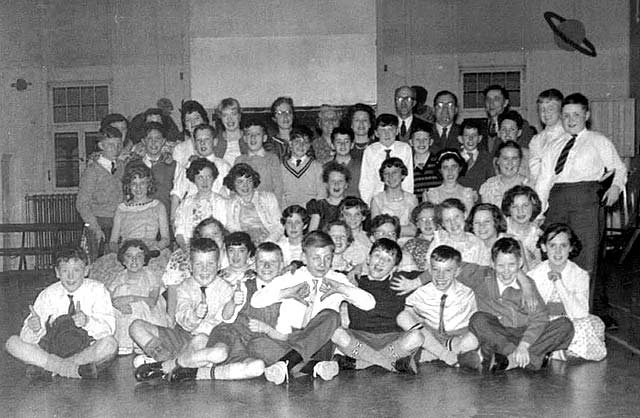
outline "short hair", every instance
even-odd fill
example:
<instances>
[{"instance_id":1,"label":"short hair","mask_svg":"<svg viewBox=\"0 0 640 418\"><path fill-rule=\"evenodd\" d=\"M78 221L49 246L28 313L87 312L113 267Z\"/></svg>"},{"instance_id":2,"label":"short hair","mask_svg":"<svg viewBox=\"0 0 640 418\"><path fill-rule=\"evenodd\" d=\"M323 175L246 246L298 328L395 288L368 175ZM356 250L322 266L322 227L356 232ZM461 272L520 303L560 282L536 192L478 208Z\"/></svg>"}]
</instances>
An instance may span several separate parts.
<instances>
[{"instance_id":1,"label":"short hair","mask_svg":"<svg viewBox=\"0 0 640 418\"><path fill-rule=\"evenodd\" d=\"M339 127L334 128L331 133L331 138L332 142L335 141L337 135L347 135L351 142L353 142L355 137L355 134L352 128L344 126L337 126Z\"/></svg>"},{"instance_id":2,"label":"short hair","mask_svg":"<svg viewBox=\"0 0 640 418\"><path fill-rule=\"evenodd\" d=\"M299 125L301 126L297 126L291 130L290 135L290 141L297 138L302 138L306 141L310 143L313 139L313 133L311 129L304 125Z\"/></svg>"},{"instance_id":3,"label":"short hair","mask_svg":"<svg viewBox=\"0 0 640 418\"><path fill-rule=\"evenodd\" d=\"M538 246L540 249L542 244L547 245L547 243L561 233L567 233L571 247L569 255L570 259L577 257L580 253L582 249L582 244L579 238L568 224L560 223L554 223L545 228L543 233L538 241ZM543 251L543 260L548 258L547 254Z\"/></svg>"},{"instance_id":4,"label":"short hair","mask_svg":"<svg viewBox=\"0 0 640 418\"><path fill-rule=\"evenodd\" d=\"M404 85L395 89L394 93L394 97L397 97L401 89L409 89L411 92L413 98L416 99L417 94L415 89L413 87L405 85Z\"/></svg>"},{"instance_id":5,"label":"short hair","mask_svg":"<svg viewBox=\"0 0 640 418\"><path fill-rule=\"evenodd\" d=\"M307 234L303 239L302 244L302 248L305 252L309 249L316 248L320 248L331 247L332 252L335 248L332 238L325 232L316 230Z\"/></svg>"},{"instance_id":6,"label":"short hair","mask_svg":"<svg viewBox=\"0 0 640 418\"><path fill-rule=\"evenodd\" d=\"M197 158L191 162L189 166L186 170L187 179L193 183L195 183L195 178L204 168L208 168L212 171L212 175L214 180L218 177L219 173L218 169L214 163L205 158Z\"/></svg>"},{"instance_id":7,"label":"short hair","mask_svg":"<svg viewBox=\"0 0 640 418\"><path fill-rule=\"evenodd\" d=\"M108 126L111 126L111 124L119 122L125 122L128 128L129 122L125 116L119 113L111 113L102 118L100 125L101 128Z\"/></svg>"},{"instance_id":8,"label":"short hair","mask_svg":"<svg viewBox=\"0 0 640 418\"><path fill-rule=\"evenodd\" d=\"M256 257L258 253L274 253L278 255L283 261L284 257L281 247L275 243L269 241L259 244L256 248L256 252L255 250Z\"/></svg>"},{"instance_id":9,"label":"short hair","mask_svg":"<svg viewBox=\"0 0 640 418\"><path fill-rule=\"evenodd\" d=\"M123 140L123 134L119 129L109 125L110 126L105 126L101 128L100 127L98 143L99 142L106 139L114 138L118 139Z\"/></svg>"},{"instance_id":10,"label":"short hair","mask_svg":"<svg viewBox=\"0 0 640 418\"><path fill-rule=\"evenodd\" d=\"M86 252L80 247L73 247L69 248L61 248L55 252L55 267L59 268L62 263L65 263L75 259L82 262L85 266L88 265L89 260Z\"/></svg>"},{"instance_id":11,"label":"short hair","mask_svg":"<svg viewBox=\"0 0 640 418\"><path fill-rule=\"evenodd\" d=\"M153 174L150 168L140 160L133 160L125 166L122 182L123 191L126 201L132 200L133 196L131 190L131 183L136 178L147 178L150 180L147 189L147 194L152 195L156 190L155 182Z\"/></svg>"},{"instance_id":12,"label":"short hair","mask_svg":"<svg viewBox=\"0 0 640 418\"><path fill-rule=\"evenodd\" d=\"M522 185L517 185L506 191L501 204L502 211L506 217L510 216L511 207L516 197L520 195L523 195L529 199L533 207L530 221L533 221L541 212L542 204L538 195L531 187Z\"/></svg>"},{"instance_id":13,"label":"short hair","mask_svg":"<svg viewBox=\"0 0 640 418\"><path fill-rule=\"evenodd\" d=\"M380 250L392 255L394 258L394 264L395 266L399 265L402 260L403 255L402 250L400 246L397 242L387 238L380 238L375 241L372 246L369 252L369 256L376 250Z\"/></svg>"},{"instance_id":14,"label":"short hair","mask_svg":"<svg viewBox=\"0 0 640 418\"><path fill-rule=\"evenodd\" d=\"M441 96L448 95L452 96L454 103L454 104L457 108L458 104L458 99L456 95L452 92L448 90L442 90L438 92L435 94L433 101L434 108L437 102L437 101Z\"/></svg>"},{"instance_id":15,"label":"short hair","mask_svg":"<svg viewBox=\"0 0 640 418\"><path fill-rule=\"evenodd\" d=\"M432 252L430 257L431 261L444 262L452 260L458 265L461 263L462 259L461 253L456 249L450 246L446 245L438 245Z\"/></svg>"},{"instance_id":16,"label":"short hair","mask_svg":"<svg viewBox=\"0 0 640 418\"><path fill-rule=\"evenodd\" d=\"M414 137L416 133L420 132L424 132L428 134L431 138L434 134L434 129L432 124L424 124L413 127L410 138Z\"/></svg>"},{"instance_id":17,"label":"short hair","mask_svg":"<svg viewBox=\"0 0 640 418\"><path fill-rule=\"evenodd\" d=\"M295 113L294 103L292 98L287 96L280 96L272 103L271 108L271 113L274 118L275 116L277 107L284 103L288 104L290 106L292 113L292 117Z\"/></svg>"},{"instance_id":18,"label":"short hair","mask_svg":"<svg viewBox=\"0 0 640 418\"><path fill-rule=\"evenodd\" d=\"M243 245L248 250L249 256L253 257L256 249L255 245L252 241L251 236L247 233L243 231L237 231L229 234L224 237L224 245L227 250L232 246L239 246Z\"/></svg>"},{"instance_id":19,"label":"short hair","mask_svg":"<svg viewBox=\"0 0 640 418\"><path fill-rule=\"evenodd\" d=\"M225 226L219 220L212 216L209 216L201 221L195 226L193 234L192 240L202 238L202 230L210 225L215 225L221 232L223 239L229 233Z\"/></svg>"},{"instance_id":20,"label":"short hair","mask_svg":"<svg viewBox=\"0 0 640 418\"><path fill-rule=\"evenodd\" d=\"M320 119L322 114L331 111L335 113L338 118L338 120L341 116L341 114L340 109L334 106L327 104L322 104L319 109L317 113L317 118L319 118Z\"/></svg>"},{"instance_id":21,"label":"short hair","mask_svg":"<svg viewBox=\"0 0 640 418\"><path fill-rule=\"evenodd\" d=\"M398 127L399 123L398 118L396 115L385 113L383 113L378 116L375 120L375 128L381 127L392 126Z\"/></svg>"},{"instance_id":22,"label":"short hair","mask_svg":"<svg viewBox=\"0 0 640 418\"><path fill-rule=\"evenodd\" d=\"M123 242L119 248L117 254L117 260L124 266L124 256L126 252L129 248L139 248L143 251L144 255L144 266L146 266L151 258L151 253L149 247L142 240L138 239L128 239Z\"/></svg>"},{"instance_id":23,"label":"short hair","mask_svg":"<svg viewBox=\"0 0 640 418\"><path fill-rule=\"evenodd\" d=\"M210 124L210 120L206 111L202 105L198 102L193 100L184 101L180 110L181 116L181 120L182 128L183 132L187 132L185 119L187 114L192 113L198 113L201 117L203 121L203 124Z\"/></svg>"},{"instance_id":24,"label":"short hair","mask_svg":"<svg viewBox=\"0 0 640 418\"><path fill-rule=\"evenodd\" d=\"M381 181L384 182L384 178L383 174L385 169L390 168L399 168L401 171L401 175L405 177L408 175L408 169L404 163L400 158L395 157L391 157L384 160L381 164L379 171L379 176Z\"/></svg>"},{"instance_id":25,"label":"short hair","mask_svg":"<svg viewBox=\"0 0 640 418\"><path fill-rule=\"evenodd\" d=\"M206 130L210 131L211 135L215 139L217 135L217 131L216 127L207 123L202 123L194 127L193 132L193 136L195 140L196 135L199 131Z\"/></svg>"},{"instance_id":26,"label":"short hair","mask_svg":"<svg viewBox=\"0 0 640 418\"><path fill-rule=\"evenodd\" d=\"M433 210L435 215L436 209L436 205L431 202L427 201L423 201L412 210L411 215L411 222L415 225L417 225L418 220L418 216L419 218L421 212L428 209ZM418 230L416 234L416 236L420 236L420 231Z\"/></svg>"},{"instance_id":27,"label":"short hair","mask_svg":"<svg viewBox=\"0 0 640 418\"><path fill-rule=\"evenodd\" d=\"M440 226L442 226L442 214L445 209L458 209L464 214L466 210L464 203L460 199L454 198L448 198L441 202L440 204L436 205L435 218L436 216L436 223Z\"/></svg>"},{"instance_id":28,"label":"short hair","mask_svg":"<svg viewBox=\"0 0 640 418\"><path fill-rule=\"evenodd\" d=\"M255 170L248 164L244 163L237 163L230 169L228 173L223 180L223 185L227 187L230 190L235 192L235 182L238 178L247 177L251 179L255 189L261 184L260 174Z\"/></svg>"},{"instance_id":29,"label":"short hair","mask_svg":"<svg viewBox=\"0 0 640 418\"><path fill-rule=\"evenodd\" d=\"M348 108L345 122L348 127L352 126L353 122L353 118L356 112L364 112L368 115L370 124L371 126L368 135L371 136L374 128L376 118L374 109L369 105L362 103L356 103L356 104Z\"/></svg>"},{"instance_id":30,"label":"short hair","mask_svg":"<svg viewBox=\"0 0 640 418\"><path fill-rule=\"evenodd\" d=\"M304 225L306 225L305 232L307 228L310 221L310 217L306 209L302 206L295 204L297 205L291 205L284 209L281 216L280 221L282 225L285 225L288 218L297 213L302 219ZM286 236L286 229L285 234Z\"/></svg>"},{"instance_id":31,"label":"short hair","mask_svg":"<svg viewBox=\"0 0 640 418\"><path fill-rule=\"evenodd\" d=\"M193 255L195 253L205 253L214 252L219 259L220 253L220 249L215 241L209 238L199 238L191 241L190 246L190 255Z\"/></svg>"},{"instance_id":32,"label":"short hair","mask_svg":"<svg viewBox=\"0 0 640 418\"><path fill-rule=\"evenodd\" d=\"M339 219L328 222L323 228L323 231L329 234L330 229L334 226L340 226L344 227L347 233L347 242L349 246L354 240L353 234L351 230L345 221Z\"/></svg>"},{"instance_id":33,"label":"short hair","mask_svg":"<svg viewBox=\"0 0 640 418\"><path fill-rule=\"evenodd\" d=\"M162 121L163 115L163 111L159 108L148 108L143 114L145 122L148 116L159 116L161 119Z\"/></svg>"},{"instance_id":34,"label":"short hair","mask_svg":"<svg viewBox=\"0 0 640 418\"><path fill-rule=\"evenodd\" d=\"M574 104L581 105L585 111L589 111L589 101L586 96L580 93L573 93L567 96L566 96L562 102L562 107L563 107L570 104Z\"/></svg>"},{"instance_id":35,"label":"short hair","mask_svg":"<svg viewBox=\"0 0 640 418\"><path fill-rule=\"evenodd\" d=\"M519 130L520 128L520 131L523 127L524 122L522 117L519 112L518 112L514 110L508 110L504 112L503 112L499 115L498 116L498 126L502 126L501 125L504 120L510 120L515 122Z\"/></svg>"},{"instance_id":36,"label":"short hair","mask_svg":"<svg viewBox=\"0 0 640 418\"><path fill-rule=\"evenodd\" d=\"M376 229L385 224L390 223L394 226L396 237L399 238L401 233L401 225L398 217L392 215L386 214L381 214L374 217L371 222L370 230L370 234L372 237Z\"/></svg>"},{"instance_id":37,"label":"short hair","mask_svg":"<svg viewBox=\"0 0 640 418\"><path fill-rule=\"evenodd\" d=\"M519 242L515 238L509 237L504 237L497 240L493 245L491 249L491 258L494 263L499 253L506 254L512 254L522 260L522 248Z\"/></svg>"},{"instance_id":38,"label":"short hair","mask_svg":"<svg viewBox=\"0 0 640 418\"><path fill-rule=\"evenodd\" d=\"M466 230L473 233L473 225L475 214L479 211L488 211L491 213L494 223L497 234L505 233L507 229L507 225L506 220L501 210L496 205L489 203L479 203L473 206L467 218L466 223Z\"/></svg>"},{"instance_id":39,"label":"short hair","mask_svg":"<svg viewBox=\"0 0 640 418\"><path fill-rule=\"evenodd\" d=\"M266 134L267 130L266 125L262 121L254 119L250 119L244 120L244 118L241 122L241 128L243 131L249 128L254 126L259 127L262 129L263 134Z\"/></svg>"},{"instance_id":40,"label":"short hair","mask_svg":"<svg viewBox=\"0 0 640 418\"><path fill-rule=\"evenodd\" d=\"M483 96L486 97L489 91L498 90L500 91L502 95L505 100L509 100L509 92L501 85L495 84L494 84L487 86L483 91Z\"/></svg>"},{"instance_id":41,"label":"short hair","mask_svg":"<svg viewBox=\"0 0 640 418\"><path fill-rule=\"evenodd\" d=\"M507 148L513 148L517 150L519 158L522 160L523 158L523 154L522 147L516 142L512 140L509 140L504 142L500 142L500 143L496 149L494 156L495 158L499 158L501 155L502 150L506 149Z\"/></svg>"},{"instance_id":42,"label":"short hair","mask_svg":"<svg viewBox=\"0 0 640 418\"><path fill-rule=\"evenodd\" d=\"M338 207L338 212L342 217L342 213L344 209L358 208L361 212L365 219L369 217L370 213L369 207L361 198L353 196L346 196L340 203Z\"/></svg>"},{"instance_id":43,"label":"short hair","mask_svg":"<svg viewBox=\"0 0 640 418\"><path fill-rule=\"evenodd\" d=\"M330 161L323 165L322 180L324 183L328 183L330 173L334 172L338 172L344 176L347 183L351 181L351 172L346 166L335 161Z\"/></svg>"},{"instance_id":44,"label":"short hair","mask_svg":"<svg viewBox=\"0 0 640 418\"><path fill-rule=\"evenodd\" d=\"M447 148L440 151L437 155L436 165L435 167L439 176L441 177L440 171L444 162L448 160L453 160L459 165L460 169L460 176L464 176L466 172L467 168L467 163L461 155L459 151L453 148Z\"/></svg>"},{"instance_id":45,"label":"short hair","mask_svg":"<svg viewBox=\"0 0 640 418\"><path fill-rule=\"evenodd\" d=\"M564 95L558 90L554 88L553 88L542 91L539 95L536 102L538 104L545 100L551 100L558 101L561 105L564 99Z\"/></svg>"},{"instance_id":46,"label":"short hair","mask_svg":"<svg viewBox=\"0 0 640 418\"><path fill-rule=\"evenodd\" d=\"M144 124L144 135L147 136L151 130L157 130L161 134L163 138L166 138L166 128L161 124L157 122L148 122Z\"/></svg>"},{"instance_id":47,"label":"short hair","mask_svg":"<svg viewBox=\"0 0 640 418\"><path fill-rule=\"evenodd\" d=\"M479 135L480 134L482 133L482 128L479 121L475 119L467 118L468 119L464 119L461 125L460 131L461 135L463 134L465 130L475 129Z\"/></svg>"},{"instance_id":48,"label":"short hair","mask_svg":"<svg viewBox=\"0 0 640 418\"><path fill-rule=\"evenodd\" d=\"M239 114L242 114L242 109L240 104L238 100L234 98L230 97L227 98L223 99L222 99L218 105L215 110L215 112L218 116L222 116L222 111L228 108L233 108L233 107L237 108Z\"/></svg>"}]
</instances>

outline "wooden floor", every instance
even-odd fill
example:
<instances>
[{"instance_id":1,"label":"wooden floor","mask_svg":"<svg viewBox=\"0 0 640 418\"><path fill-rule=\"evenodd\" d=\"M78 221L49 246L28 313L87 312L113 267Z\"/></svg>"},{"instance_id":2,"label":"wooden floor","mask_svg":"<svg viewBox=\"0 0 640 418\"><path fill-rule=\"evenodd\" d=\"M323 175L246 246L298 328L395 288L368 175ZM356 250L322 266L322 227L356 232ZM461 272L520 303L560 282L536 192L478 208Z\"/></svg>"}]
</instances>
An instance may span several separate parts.
<instances>
[{"instance_id":1,"label":"wooden floor","mask_svg":"<svg viewBox=\"0 0 640 418\"><path fill-rule=\"evenodd\" d=\"M198 381L173 386L163 383L155 385L137 384L132 376L131 357L120 357L110 370L97 381L57 379L52 382L31 382L24 376L24 366L8 356L6 352L0 352L0 417L202 417L528 417L640 417L640 307L638 303L640 292L640 258L636 252L629 257L629 266L608 266L612 313L620 322L620 330L609 332L607 342L609 356L604 362L571 364L552 361L548 369L538 373L514 371L502 376L483 376L429 364L420 365L420 375L414 377L392 374L379 370L343 372L332 381L326 382L304 377L281 386L274 386L261 378L249 381L223 382ZM2 341L19 330L29 303L51 278L6 274L0 281L0 337Z\"/></svg>"}]
</instances>

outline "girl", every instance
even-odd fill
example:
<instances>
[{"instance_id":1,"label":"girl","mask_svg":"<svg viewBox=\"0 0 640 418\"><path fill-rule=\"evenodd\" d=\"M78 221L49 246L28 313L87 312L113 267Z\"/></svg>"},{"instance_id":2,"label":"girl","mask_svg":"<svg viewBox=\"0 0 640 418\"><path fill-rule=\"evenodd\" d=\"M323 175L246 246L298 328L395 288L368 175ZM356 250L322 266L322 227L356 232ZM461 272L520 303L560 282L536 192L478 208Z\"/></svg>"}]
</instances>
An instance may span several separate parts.
<instances>
[{"instance_id":1,"label":"girl","mask_svg":"<svg viewBox=\"0 0 640 418\"><path fill-rule=\"evenodd\" d=\"M363 263L368 256L369 250L371 246L371 242L365 229L365 225L370 223L370 214L368 206L358 197L347 196L340 204L339 209L339 219L343 221L348 226L353 237L353 241L350 246L346 249L345 256L357 265Z\"/></svg>"},{"instance_id":2,"label":"girl","mask_svg":"<svg viewBox=\"0 0 640 418\"><path fill-rule=\"evenodd\" d=\"M323 230L325 225L339 218L339 205L346 195L348 185L351 179L351 175L348 169L341 164L332 161L324 165L323 169L322 178L328 194L327 198L318 200L312 199L306 205L308 213L310 217L309 230Z\"/></svg>"},{"instance_id":3,"label":"girl","mask_svg":"<svg viewBox=\"0 0 640 418\"><path fill-rule=\"evenodd\" d=\"M604 323L596 316L589 314L589 276L587 272L570 260L578 255L582 248L581 243L571 228L565 224L551 224L544 232L539 241L540 247L547 259L527 273L535 282L538 290L548 308L551 320L560 316L567 316L574 325L575 332L573 340L566 351L553 352L552 358L565 359L565 354L571 357L578 357L590 360L599 361L605 358L607 353L604 341Z\"/></svg>"},{"instance_id":4,"label":"girl","mask_svg":"<svg viewBox=\"0 0 640 418\"><path fill-rule=\"evenodd\" d=\"M179 248L172 253L161 280L167 288L167 298L168 312L172 322L175 315L176 304L177 300L177 286L192 275L190 259L190 254L188 249ZM223 224L213 217L208 217L198 223L194 230L192 240L203 238L208 238L214 240L220 249L219 267L223 268L227 266L228 262L224 248L224 238L228 233Z\"/></svg>"},{"instance_id":5,"label":"girl","mask_svg":"<svg viewBox=\"0 0 640 418\"><path fill-rule=\"evenodd\" d=\"M232 285L237 286L240 282L244 282L251 275L256 273L252 269L254 264L255 246L248 233L239 231L240 232L233 232L224 237L224 248L226 252L228 261L228 266L222 269L218 273L218 277L222 278ZM246 296L246 288L244 292Z\"/></svg>"},{"instance_id":6,"label":"girl","mask_svg":"<svg viewBox=\"0 0 640 418\"><path fill-rule=\"evenodd\" d=\"M481 239L487 248L490 249L498 238L500 238L505 234L507 229L506 220L500 209L495 205L488 203L479 203L473 207L466 221L466 230L471 232L476 236Z\"/></svg>"},{"instance_id":7,"label":"girl","mask_svg":"<svg viewBox=\"0 0 640 418\"><path fill-rule=\"evenodd\" d=\"M150 257L149 247L140 239L132 239L124 242L118 251L118 259L126 269L119 273L107 288L111 296L112 303L115 309L116 321L116 329L115 336L119 346L118 355L127 355L133 352L134 344L128 333L130 323L137 319L148 321L159 326L168 326L169 322L164 299L161 295L163 288L162 281L146 267Z\"/></svg>"},{"instance_id":8,"label":"girl","mask_svg":"<svg viewBox=\"0 0 640 418\"><path fill-rule=\"evenodd\" d=\"M458 199L447 199L436 207L436 219L437 223L442 229L437 229L434 233L434 238L430 245L426 255L426 260L430 260L431 254L435 248L441 245L448 245L454 248L460 252L462 257L462 261L487 266L491 264L490 251L484 244L482 240L471 233L465 231L466 208L462 202Z\"/></svg>"},{"instance_id":9,"label":"girl","mask_svg":"<svg viewBox=\"0 0 640 418\"><path fill-rule=\"evenodd\" d=\"M436 228L435 219L435 205L429 202L423 202L414 208L411 215L412 223L417 226L417 232L415 237L411 239L404 245L403 250L411 254L419 270L425 270L429 268L429 261L426 257L427 252L433 239Z\"/></svg>"},{"instance_id":10,"label":"girl","mask_svg":"<svg viewBox=\"0 0 640 418\"><path fill-rule=\"evenodd\" d=\"M192 162L186 172L187 179L195 185L197 190L195 194L187 196L180 204L176 212L175 227L175 231L176 241L179 246L188 253L188 242L190 241L194 226L204 219L213 216L220 220L224 224L226 221L227 203L227 199L212 190L213 183L219 175L216 165L205 158L198 158Z\"/></svg>"},{"instance_id":11,"label":"girl","mask_svg":"<svg viewBox=\"0 0 640 418\"><path fill-rule=\"evenodd\" d=\"M265 144L265 149L278 155L279 159L284 162L290 151L290 145L291 132L293 127L295 112L293 101L291 97L281 96L274 101L271 106L272 120L277 125L277 132L270 137Z\"/></svg>"},{"instance_id":12,"label":"girl","mask_svg":"<svg viewBox=\"0 0 640 418\"><path fill-rule=\"evenodd\" d=\"M237 157L246 153L246 144L241 140L243 135L240 126L242 116L242 112L240 104L235 98L225 98L220 102L215 111L216 116L221 122L223 129L219 129L218 140L218 145L221 149L225 149L221 153L224 160L233 165Z\"/></svg>"},{"instance_id":13,"label":"girl","mask_svg":"<svg viewBox=\"0 0 640 418\"><path fill-rule=\"evenodd\" d=\"M525 271L532 269L541 262L541 254L537 246L538 240L542 233L536 222L534 221L541 211L541 202L536 192L529 186L516 186L506 192L502 202L502 209L507 221L507 233L512 235L520 241L524 253Z\"/></svg>"},{"instance_id":14,"label":"girl","mask_svg":"<svg viewBox=\"0 0 640 418\"><path fill-rule=\"evenodd\" d=\"M413 193L406 192L402 188L402 182L409 172L402 160L396 157L392 157L385 160L380 167L379 172L380 177L384 184L385 190L377 194L372 198L371 205L371 213L373 217L383 213L390 214L399 218L401 225L401 237L410 237L416 235L416 226L410 222L410 215L412 211L418 204L417 199Z\"/></svg>"},{"instance_id":15,"label":"girl","mask_svg":"<svg viewBox=\"0 0 640 418\"><path fill-rule=\"evenodd\" d=\"M447 199L452 198L460 200L464 205L466 211L470 210L477 198L476 192L470 188L461 186L457 181L459 177L465 174L467 166L465 161L458 151L454 149L449 148L440 151L437 158L436 169L442 179L442 185L437 187L426 190L423 195L423 201L428 201L434 204L438 204Z\"/></svg>"},{"instance_id":16,"label":"girl","mask_svg":"<svg viewBox=\"0 0 640 418\"><path fill-rule=\"evenodd\" d=\"M298 205L293 205L288 207L283 211L280 221L284 228L284 236L281 240L277 242L281 249L283 254L283 266L287 267L294 261L302 262L302 249L301 245L303 237L307 232L310 220L306 210L302 207Z\"/></svg>"},{"instance_id":17,"label":"girl","mask_svg":"<svg viewBox=\"0 0 640 418\"><path fill-rule=\"evenodd\" d=\"M353 243L353 236L350 229L344 221L336 220L327 224L324 231L332 238L335 246L331 269L341 272L346 273L353 269L355 265L345 252L349 246Z\"/></svg>"},{"instance_id":18,"label":"girl","mask_svg":"<svg viewBox=\"0 0 640 418\"><path fill-rule=\"evenodd\" d=\"M500 144L496 152L496 163L498 174L486 180L481 186L479 192L483 203L490 203L497 206L501 205L503 196L506 191L517 185L526 185L528 182L528 178L518 172L522 161L522 148L515 141L507 141Z\"/></svg>"},{"instance_id":19,"label":"girl","mask_svg":"<svg viewBox=\"0 0 640 418\"><path fill-rule=\"evenodd\" d=\"M189 158L196 153L196 149L194 139L194 128L201 124L209 125L210 121L206 111L202 105L196 101L190 100L183 103L180 113L181 113L182 131L184 135L184 140L176 145L173 150L173 158L180 166L187 166Z\"/></svg>"},{"instance_id":20,"label":"girl","mask_svg":"<svg viewBox=\"0 0 640 418\"><path fill-rule=\"evenodd\" d=\"M284 188L282 203L284 207L296 204L303 206L311 199L322 199L326 197L326 188L322 181L322 167L314 158L311 151L311 142L312 134L308 128L296 128L291 131L290 140L291 149L288 156L284 159L281 169Z\"/></svg>"}]
</instances>

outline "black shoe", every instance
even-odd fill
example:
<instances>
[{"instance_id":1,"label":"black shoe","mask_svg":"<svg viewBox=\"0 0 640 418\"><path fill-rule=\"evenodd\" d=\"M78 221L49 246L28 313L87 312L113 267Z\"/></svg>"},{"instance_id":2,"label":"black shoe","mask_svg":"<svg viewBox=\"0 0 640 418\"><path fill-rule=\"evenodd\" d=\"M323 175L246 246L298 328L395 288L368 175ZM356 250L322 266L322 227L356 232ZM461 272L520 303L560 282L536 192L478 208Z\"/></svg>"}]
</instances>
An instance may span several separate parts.
<instances>
[{"instance_id":1,"label":"black shoe","mask_svg":"<svg viewBox=\"0 0 640 418\"><path fill-rule=\"evenodd\" d=\"M467 352L458 354L458 363L460 368L471 371L480 372L483 370L482 359L477 349Z\"/></svg>"},{"instance_id":2,"label":"black shoe","mask_svg":"<svg viewBox=\"0 0 640 418\"><path fill-rule=\"evenodd\" d=\"M186 381L191 381L196 379L198 368L175 367L168 375L167 373L166 379L171 383L178 383Z\"/></svg>"},{"instance_id":3,"label":"black shoe","mask_svg":"<svg viewBox=\"0 0 640 418\"><path fill-rule=\"evenodd\" d=\"M344 355L337 354L333 355L332 360L337 362L340 370L355 370L356 368L356 359Z\"/></svg>"},{"instance_id":4,"label":"black shoe","mask_svg":"<svg viewBox=\"0 0 640 418\"><path fill-rule=\"evenodd\" d=\"M134 374L137 381L141 382L159 379L163 378L165 374L162 368L162 362L155 362L141 365L136 369Z\"/></svg>"},{"instance_id":5,"label":"black shoe","mask_svg":"<svg viewBox=\"0 0 640 418\"><path fill-rule=\"evenodd\" d=\"M605 326L605 330L608 331L613 331L618 329L619 325L616 319L614 318L609 314L601 314L603 315L598 315L603 322Z\"/></svg>"},{"instance_id":6,"label":"black shoe","mask_svg":"<svg viewBox=\"0 0 640 418\"><path fill-rule=\"evenodd\" d=\"M415 358L415 353L408 356L399 359L394 362L394 368L400 373L412 375L417 375L418 371L417 364Z\"/></svg>"},{"instance_id":7,"label":"black shoe","mask_svg":"<svg viewBox=\"0 0 640 418\"><path fill-rule=\"evenodd\" d=\"M503 355L498 353L494 353L490 370L492 374L500 374L505 372L509 365L509 361L507 357Z\"/></svg>"},{"instance_id":8,"label":"black shoe","mask_svg":"<svg viewBox=\"0 0 640 418\"><path fill-rule=\"evenodd\" d=\"M95 363L87 363L89 364L80 365L78 368L78 373L82 379L97 379L98 377L98 372L97 367Z\"/></svg>"},{"instance_id":9,"label":"black shoe","mask_svg":"<svg viewBox=\"0 0 640 418\"><path fill-rule=\"evenodd\" d=\"M552 353L546 353L542 360L540 368L541 369L547 368L549 364L550 358Z\"/></svg>"},{"instance_id":10,"label":"black shoe","mask_svg":"<svg viewBox=\"0 0 640 418\"><path fill-rule=\"evenodd\" d=\"M53 379L52 373L40 367L33 365L27 365L26 371L25 373L28 378L32 380L48 381L52 381Z\"/></svg>"}]
</instances>

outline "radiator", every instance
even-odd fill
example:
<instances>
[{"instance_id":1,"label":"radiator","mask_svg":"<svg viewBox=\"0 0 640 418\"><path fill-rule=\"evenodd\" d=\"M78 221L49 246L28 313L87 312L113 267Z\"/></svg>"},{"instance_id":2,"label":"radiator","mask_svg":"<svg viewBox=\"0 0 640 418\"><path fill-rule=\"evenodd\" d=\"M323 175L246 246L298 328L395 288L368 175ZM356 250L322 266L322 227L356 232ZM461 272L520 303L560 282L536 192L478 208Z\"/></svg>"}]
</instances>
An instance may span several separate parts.
<instances>
[{"instance_id":1,"label":"radiator","mask_svg":"<svg viewBox=\"0 0 640 418\"><path fill-rule=\"evenodd\" d=\"M31 223L82 223L82 219L76 209L76 199L77 195L74 193L67 193L65 194L43 194L27 195L25 198L26 218L26 222ZM48 247L60 245L66 246L70 245L74 245L80 242L81 231L76 231L46 232L36 232L27 234L26 241L26 245L32 247ZM34 265L35 269L48 269L53 267L54 261L51 255L34 256Z\"/></svg>"}]
</instances>

